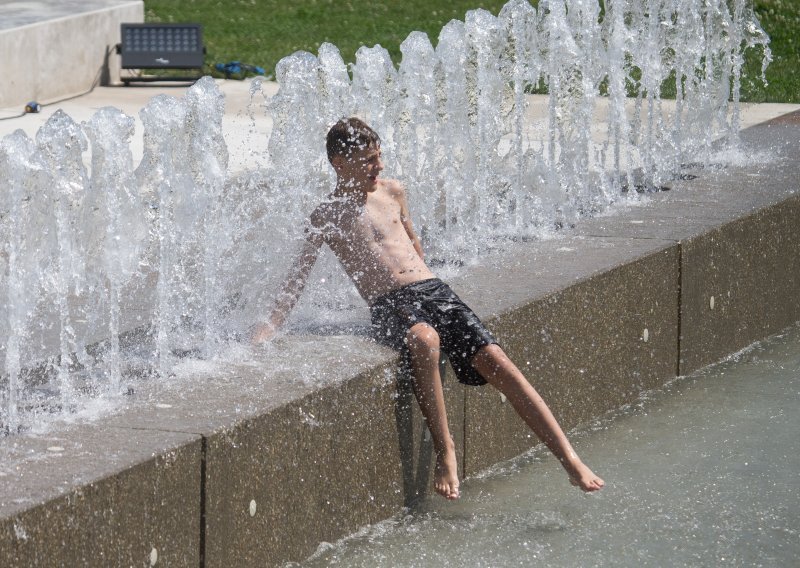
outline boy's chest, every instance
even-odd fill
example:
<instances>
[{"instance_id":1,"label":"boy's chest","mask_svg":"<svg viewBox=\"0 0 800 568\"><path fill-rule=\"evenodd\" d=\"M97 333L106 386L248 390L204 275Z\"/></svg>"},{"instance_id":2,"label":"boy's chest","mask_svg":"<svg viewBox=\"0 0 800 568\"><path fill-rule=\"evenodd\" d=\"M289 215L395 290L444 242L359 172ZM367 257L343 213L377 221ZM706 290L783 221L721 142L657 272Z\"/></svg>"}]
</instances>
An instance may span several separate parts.
<instances>
[{"instance_id":1,"label":"boy's chest","mask_svg":"<svg viewBox=\"0 0 800 568\"><path fill-rule=\"evenodd\" d=\"M378 242L395 239L404 232L401 221L401 214L399 205L392 200L384 201L379 201L377 199L375 203L368 202L360 216L359 223L364 236Z\"/></svg>"},{"instance_id":2,"label":"boy's chest","mask_svg":"<svg viewBox=\"0 0 800 568\"><path fill-rule=\"evenodd\" d=\"M367 203L362 209L355 211L343 212L335 226L334 230L329 233L329 239L340 244L344 242L368 244L374 243L379 244L389 240L395 240L401 237L404 232L401 221L399 205L378 201L374 203Z\"/></svg>"}]
</instances>

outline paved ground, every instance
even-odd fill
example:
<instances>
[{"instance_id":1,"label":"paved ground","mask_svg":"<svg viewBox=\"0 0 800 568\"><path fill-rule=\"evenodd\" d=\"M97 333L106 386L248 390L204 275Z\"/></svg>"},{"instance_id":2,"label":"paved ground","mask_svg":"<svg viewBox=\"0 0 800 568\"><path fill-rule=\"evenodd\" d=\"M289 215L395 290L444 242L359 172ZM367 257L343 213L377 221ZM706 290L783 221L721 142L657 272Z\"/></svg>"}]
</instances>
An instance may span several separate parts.
<instances>
[{"instance_id":1,"label":"paved ground","mask_svg":"<svg viewBox=\"0 0 800 568\"><path fill-rule=\"evenodd\" d=\"M98 87L89 94L61 102L48 104L37 114L29 114L6 120L2 118L19 115L23 108L0 108L0 138L20 128L33 138L37 131L56 110L61 109L78 122L87 120L99 109L108 106L116 107L137 120L136 133L131 145L135 162L142 156L142 125L137 114L151 98L159 94L166 94L179 97L185 93L187 85L166 84L123 87ZM251 99L250 93L251 81L218 80L217 84L225 95L226 113L223 125L224 135L230 151L230 171L239 171L246 167L253 167L260 154L266 151L268 138L272 123L264 108L265 98L260 93ZM264 82L263 90L266 96L272 96L277 90L277 84Z\"/></svg>"}]
</instances>

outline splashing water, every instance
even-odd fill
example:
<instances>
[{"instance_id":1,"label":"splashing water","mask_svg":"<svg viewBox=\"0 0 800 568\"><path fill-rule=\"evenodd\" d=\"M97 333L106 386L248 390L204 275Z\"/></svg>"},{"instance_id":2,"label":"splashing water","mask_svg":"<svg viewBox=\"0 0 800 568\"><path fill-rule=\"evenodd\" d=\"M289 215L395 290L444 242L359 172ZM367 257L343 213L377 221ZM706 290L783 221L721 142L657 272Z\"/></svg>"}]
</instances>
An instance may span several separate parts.
<instances>
[{"instance_id":1,"label":"splashing water","mask_svg":"<svg viewBox=\"0 0 800 568\"><path fill-rule=\"evenodd\" d=\"M483 9L467 13L464 21L451 21L441 31L435 48L424 33L414 32L401 44L402 62L397 70L382 47L361 47L350 70L334 45L322 44L317 56L301 51L283 59L275 70L281 89L266 105L274 124L264 167L234 177L228 173L228 151L221 135L223 99L212 78L198 80L183 99L156 96L140 113L144 128L144 156L134 170L129 145L134 121L113 108L102 109L82 126L58 111L32 140L18 130L0 141L0 233L2 237L1 330L0 431L15 432L42 418L42 392L49 410L74 410L83 399L118 395L130 363L121 353L126 343L145 345L143 357L159 377L168 375L181 355L210 358L265 311L295 252L307 215L334 186L334 175L325 158L324 135L341 116L362 115L381 136L387 176L398 177L407 187L415 223L434 262L444 266L464 262L511 239L537 237L648 189L679 173L683 162L708 159L719 136L735 147L739 125L738 100L744 50L761 45L766 67L770 58L767 37L746 0L606 0L541 0L537 9L524 0L511 0L496 17ZM363 305L330 253L319 260L294 319L337 321L350 326ZM548 89L546 119L533 119L531 91ZM675 91L674 111L662 109L661 90ZM258 79L250 93L264 95Z\"/></svg>"},{"instance_id":2,"label":"splashing water","mask_svg":"<svg viewBox=\"0 0 800 568\"><path fill-rule=\"evenodd\" d=\"M607 1L602 6L593 0L540 2L538 10L524 0L511 0L496 18L483 9L468 13L464 22L452 21L442 29L435 49L424 34L414 31L401 45L403 59L398 71L392 66L387 52L379 46L359 49L348 86L344 65L332 45L323 44L318 59L302 51L282 60L278 73L281 89L280 111L274 115L281 151L272 155L275 170L300 162L316 164L324 159L319 146L334 119L354 113L362 116L381 134L388 175L398 177L406 184L416 223L434 257L451 258L475 255L496 237L536 235L606 208L631 187L654 189L676 174L687 155L708 158L714 139L723 136L735 143L738 130L738 99L743 50L754 45L765 46L765 62L769 60L768 41L749 4L743 1L655 0L643 2ZM544 84L550 94L546 124L529 122L530 100L525 94ZM660 92L669 86L677 91L677 109L670 115L662 108ZM597 128L606 134L602 144L591 141ZM634 94L634 113L626 112L625 103ZM600 108L607 109L607 119L598 121Z\"/></svg>"}]
</instances>

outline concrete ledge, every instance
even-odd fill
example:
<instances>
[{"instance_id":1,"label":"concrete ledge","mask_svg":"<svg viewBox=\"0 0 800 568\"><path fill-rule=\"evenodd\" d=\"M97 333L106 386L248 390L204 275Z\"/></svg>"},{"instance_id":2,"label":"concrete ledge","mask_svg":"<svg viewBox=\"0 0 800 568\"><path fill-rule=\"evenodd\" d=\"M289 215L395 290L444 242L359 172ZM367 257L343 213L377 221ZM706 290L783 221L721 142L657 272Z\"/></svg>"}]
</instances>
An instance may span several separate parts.
<instances>
[{"instance_id":1,"label":"concrete ledge","mask_svg":"<svg viewBox=\"0 0 800 568\"><path fill-rule=\"evenodd\" d=\"M0 464L0 564L49 565L68 533L70 563L141 564L151 548L175 551L172 564L199 563L206 566L275 565L307 556L323 540L332 540L391 514L424 494L430 486L431 452L407 383L398 380L397 354L366 339L349 336L293 336L274 341L254 363L208 362L205 371L193 371L193 381L160 381L144 386L118 414L79 429L74 447L92 447L76 466L66 452L56 460L45 451L52 440L12 439L23 448L33 443L32 455L54 460L50 473L39 479L32 461L10 472ZM672 191L651 196L644 205L582 223L571 234L556 240L517 245L501 255L485 259L451 284L488 322L566 427L577 425L633 399L638 393L719 358L800 318L797 295L800 212L800 127L789 119L754 129L744 135L745 149L770 148L775 159L766 163L698 173L698 179L675 182ZM488 389L464 388L446 379L449 415L466 475L525 450L536 443L497 394ZM149 528L151 522L158 527L151 532L122 529L130 525ZM709 294L715 294L715 309L710 317ZM19 457L4 444L10 463Z\"/></svg>"},{"instance_id":2,"label":"concrete ledge","mask_svg":"<svg viewBox=\"0 0 800 568\"><path fill-rule=\"evenodd\" d=\"M659 386L675 376L678 331L679 253L677 245L656 241L599 239L566 239L536 247L535 254L516 251L531 271L542 270L541 256L548 250L573 249L572 253L563 253L559 265L587 271L600 261L608 267L574 284L567 275L558 290L487 318L503 347L548 403L564 429L586 422L635 399L641 391ZM466 403L465 472L473 474L497 462L517 455L537 444L538 440L494 389L468 389ZM514 281L519 282L519 264L513 268ZM491 283L478 278L477 284L492 287Z\"/></svg>"},{"instance_id":3,"label":"concrete ledge","mask_svg":"<svg viewBox=\"0 0 800 568\"><path fill-rule=\"evenodd\" d=\"M311 554L319 541L332 541L355 531L358 527L390 517L412 497L425 492L431 481L431 448L423 440L422 423L411 401L410 389L397 385L396 366L393 359L390 364L376 367L339 385L321 389L263 416L237 424L235 428L214 435L208 440L206 479L206 566L260 566L272 564L278 559L301 559ZM452 389L448 402L455 406Z\"/></svg>"},{"instance_id":4,"label":"concrete ledge","mask_svg":"<svg viewBox=\"0 0 800 568\"><path fill-rule=\"evenodd\" d=\"M147 565L154 550L163 565L199 565L200 537L201 438L192 435L145 430L137 431L113 428L102 420L95 424L71 428L63 432L38 438L26 437L15 438L13 444L3 443L1 463L14 464L13 471L4 470L0 482L0 563L4 566L97 566Z\"/></svg>"},{"instance_id":5,"label":"concrete ledge","mask_svg":"<svg viewBox=\"0 0 800 568\"><path fill-rule=\"evenodd\" d=\"M800 297L798 290L800 271L800 197L794 197L685 242L682 246L681 301L681 345L680 374L688 374L752 343L757 340L777 332L800 319Z\"/></svg>"},{"instance_id":6,"label":"concrete ledge","mask_svg":"<svg viewBox=\"0 0 800 568\"><path fill-rule=\"evenodd\" d=\"M800 173L797 150L800 145L800 113L794 112L742 132L743 153L756 157L751 164L728 168L710 175L697 170L698 179L675 182L671 192L658 194L652 198L652 206L632 209L624 215L589 220L576 229L579 234L597 236L615 235L632 239L667 239L681 242L681 318L679 374L688 374L777 331L800 319L800 296L796 293L800 274Z\"/></svg>"},{"instance_id":7,"label":"concrete ledge","mask_svg":"<svg viewBox=\"0 0 800 568\"><path fill-rule=\"evenodd\" d=\"M48 19L10 29L0 29L0 53L5 54L3 65L3 85L0 89L0 107L20 106L31 100L45 102L84 92L90 89L96 80L102 80L103 85L119 82L119 57L113 50L115 45L120 42L120 24L124 22L144 22L144 5L142 1L120 1L107 8L87 11L85 7L74 6L83 12L55 19Z\"/></svg>"},{"instance_id":8,"label":"concrete ledge","mask_svg":"<svg viewBox=\"0 0 800 568\"><path fill-rule=\"evenodd\" d=\"M205 443L203 474L204 514L204 561L206 566L266 565L290 559L301 559L312 553L320 540L333 540L352 532L364 524L381 520L428 492L432 479L433 454L430 441L425 439L423 425L408 382L398 378L397 354L370 341L350 336L278 338L255 365L223 365L198 374L194 386L181 382L152 385L136 393L140 401L109 419L115 427L135 430L146 429L191 431L202 435ZM446 390L447 404L452 408L463 408L463 390L450 384ZM463 430L460 413L454 414L454 432Z\"/></svg>"}]
</instances>

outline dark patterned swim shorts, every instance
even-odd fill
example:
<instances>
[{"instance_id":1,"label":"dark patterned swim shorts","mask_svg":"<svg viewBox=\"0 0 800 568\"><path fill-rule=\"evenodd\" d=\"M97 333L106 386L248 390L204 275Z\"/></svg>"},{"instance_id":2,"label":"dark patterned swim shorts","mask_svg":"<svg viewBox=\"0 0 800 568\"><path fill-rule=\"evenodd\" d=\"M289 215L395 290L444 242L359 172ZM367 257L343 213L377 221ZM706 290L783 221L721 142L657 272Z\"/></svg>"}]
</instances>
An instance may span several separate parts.
<instances>
[{"instance_id":1,"label":"dark patterned swim shorts","mask_svg":"<svg viewBox=\"0 0 800 568\"><path fill-rule=\"evenodd\" d=\"M458 379L463 384L476 386L486 384L485 379L471 366L471 359L481 347L498 342L471 309L441 280L434 278L413 283L379 297L370 308L373 328L379 341L403 352L405 364L408 364L408 351L406 347L406 333L416 323L426 323L435 329L439 335L442 352L446 353Z\"/></svg>"}]
</instances>

